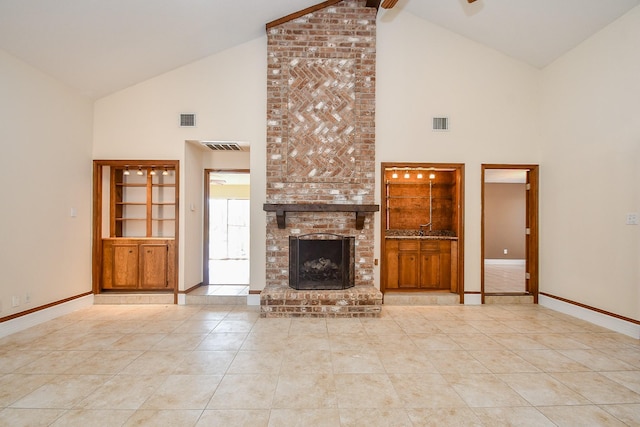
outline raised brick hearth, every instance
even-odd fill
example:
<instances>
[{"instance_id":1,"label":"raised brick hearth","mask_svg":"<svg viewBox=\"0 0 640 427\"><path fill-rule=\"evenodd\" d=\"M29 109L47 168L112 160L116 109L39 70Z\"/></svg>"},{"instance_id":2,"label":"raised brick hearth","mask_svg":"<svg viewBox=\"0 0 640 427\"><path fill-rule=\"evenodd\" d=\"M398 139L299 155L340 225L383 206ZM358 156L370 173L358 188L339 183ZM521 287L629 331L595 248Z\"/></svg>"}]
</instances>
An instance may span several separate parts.
<instances>
[{"instance_id":1,"label":"raised brick hearth","mask_svg":"<svg viewBox=\"0 0 640 427\"><path fill-rule=\"evenodd\" d=\"M366 7L366 0L347 0L326 7L267 25L268 47L267 103L267 204L373 205L375 186L375 113L376 8ZM351 212L331 211L304 211L286 213L286 227L279 229L277 212L267 212L266 245L266 285L261 295L262 315L267 317L298 316L375 316L380 314L382 295L374 286L374 236L372 212L355 215ZM355 237L355 287L340 291L330 290L299 291L289 288L289 235L325 233ZM280 224L285 223L284 215L280 215Z\"/></svg>"},{"instance_id":2,"label":"raised brick hearth","mask_svg":"<svg viewBox=\"0 0 640 427\"><path fill-rule=\"evenodd\" d=\"M261 317L376 317L380 316L382 304L382 294L374 286L358 286L344 290L296 290L285 286L273 285L265 288L261 295Z\"/></svg>"}]
</instances>

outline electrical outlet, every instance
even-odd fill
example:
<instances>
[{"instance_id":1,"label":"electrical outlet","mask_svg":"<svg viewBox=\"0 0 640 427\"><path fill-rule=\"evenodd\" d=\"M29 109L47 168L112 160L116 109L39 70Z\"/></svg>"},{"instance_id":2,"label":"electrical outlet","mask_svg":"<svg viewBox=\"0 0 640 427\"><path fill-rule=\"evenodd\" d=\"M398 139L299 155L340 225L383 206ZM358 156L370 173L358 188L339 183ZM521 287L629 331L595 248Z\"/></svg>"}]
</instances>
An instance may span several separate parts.
<instances>
[{"instance_id":1,"label":"electrical outlet","mask_svg":"<svg viewBox=\"0 0 640 427\"><path fill-rule=\"evenodd\" d=\"M20 297L18 296L13 296L12 299L12 307L18 307L20 304Z\"/></svg>"},{"instance_id":2,"label":"electrical outlet","mask_svg":"<svg viewBox=\"0 0 640 427\"><path fill-rule=\"evenodd\" d=\"M3 308L2 300L0 298L0 312L2 312Z\"/></svg>"},{"instance_id":3,"label":"electrical outlet","mask_svg":"<svg viewBox=\"0 0 640 427\"><path fill-rule=\"evenodd\" d=\"M24 300L25 304L28 303L30 303L31 299L30 300L30 295L31 294L27 293L26 292Z\"/></svg>"},{"instance_id":4,"label":"electrical outlet","mask_svg":"<svg viewBox=\"0 0 640 427\"><path fill-rule=\"evenodd\" d=\"M508 253L508 249L505 248L503 251L504 255L507 255Z\"/></svg>"},{"instance_id":5,"label":"electrical outlet","mask_svg":"<svg viewBox=\"0 0 640 427\"><path fill-rule=\"evenodd\" d=\"M626 219L626 224L629 225L638 225L639 223L639 214L637 213L628 213Z\"/></svg>"}]
</instances>

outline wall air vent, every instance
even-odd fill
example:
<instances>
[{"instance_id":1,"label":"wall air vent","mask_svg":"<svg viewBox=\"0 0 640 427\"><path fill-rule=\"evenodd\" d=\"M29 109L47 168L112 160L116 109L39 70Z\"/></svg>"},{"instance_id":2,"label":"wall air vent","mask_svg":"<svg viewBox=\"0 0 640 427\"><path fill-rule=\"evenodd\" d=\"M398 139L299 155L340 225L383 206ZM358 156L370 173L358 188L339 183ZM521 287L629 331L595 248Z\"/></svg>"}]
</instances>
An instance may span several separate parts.
<instances>
[{"instance_id":1,"label":"wall air vent","mask_svg":"<svg viewBox=\"0 0 640 427\"><path fill-rule=\"evenodd\" d=\"M244 151L240 144L236 142L212 141L202 141L201 143L209 148L214 151Z\"/></svg>"},{"instance_id":2,"label":"wall air vent","mask_svg":"<svg viewBox=\"0 0 640 427\"><path fill-rule=\"evenodd\" d=\"M449 121L448 117L433 117L432 123L432 127L433 131L448 131L449 129Z\"/></svg>"},{"instance_id":3,"label":"wall air vent","mask_svg":"<svg viewBox=\"0 0 640 427\"><path fill-rule=\"evenodd\" d=\"M196 115L193 113L181 113L180 116L180 127L195 127L196 125Z\"/></svg>"}]
</instances>

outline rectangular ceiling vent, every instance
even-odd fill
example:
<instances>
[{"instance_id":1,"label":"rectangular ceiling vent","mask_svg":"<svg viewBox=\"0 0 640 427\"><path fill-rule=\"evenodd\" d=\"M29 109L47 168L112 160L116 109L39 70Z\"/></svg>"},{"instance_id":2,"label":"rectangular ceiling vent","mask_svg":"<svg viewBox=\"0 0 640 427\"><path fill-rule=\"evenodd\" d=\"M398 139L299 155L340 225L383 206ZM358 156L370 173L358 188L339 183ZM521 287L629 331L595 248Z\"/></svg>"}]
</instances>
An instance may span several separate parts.
<instances>
[{"instance_id":1,"label":"rectangular ceiling vent","mask_svg":"<svg viewBox=\"0 0 640 427\"><path fill-rule=\"evenodd\" d=\"M448 117L433 117L432 123L432 127L433 131L448 131L449 129L449 121Z\"/></svg>"},{"instance_id":2,"label":"rectangular ceiling vent","mask_svg":"<svg viewBox=\"0 0 640 427\"><path fill-rule=\"evenodd\" d=\"M231 142L209 141L204 141L201 143L209 148L214 151L243 151L243 148L236 142Z\"/></svg>"},{"instance_id":3,"label":"rectangular ceiling vent","mask_svg":"<svg viewBox=\"0 0 640 427\"><path fill-rule=\"evenodd\" d=\"M195 127L196 125L196 115L193 113L181 113L180 116L180 127Z\"/></svg>"}]
</instances>

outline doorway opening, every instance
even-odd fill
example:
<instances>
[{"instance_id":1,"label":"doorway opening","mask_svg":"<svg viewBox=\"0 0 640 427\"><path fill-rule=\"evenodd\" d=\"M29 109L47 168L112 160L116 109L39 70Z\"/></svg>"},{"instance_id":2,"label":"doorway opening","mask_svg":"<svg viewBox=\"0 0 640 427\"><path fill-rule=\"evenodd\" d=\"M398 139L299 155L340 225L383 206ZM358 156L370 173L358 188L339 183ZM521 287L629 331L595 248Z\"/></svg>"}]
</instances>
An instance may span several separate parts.
<instances>
[{"instance_id":1,"label":"doorway opening","mask_svg":"<svg viewBox=\"0 0 640 427\"><path fill-rule=\"evenodd\" d=\"M204 236L203 285L221 287L226 295L234 288L239 294L247 292L250 281L250 260L249 256L250 226L250 175L248 170L223 170L205 169Z\"/></svg>"},{"instance_id":2,"label":"doorway opening","mask_svg":"<svg viewBox=\"0 0 640 427\"><path fill-rule=\"evenodd\" d=\"M538 300L538 165L482 165L482 204L481 285L482 303L485 303L485 296L528 296L536 304Z\"/></svg>"}]
</instances>

